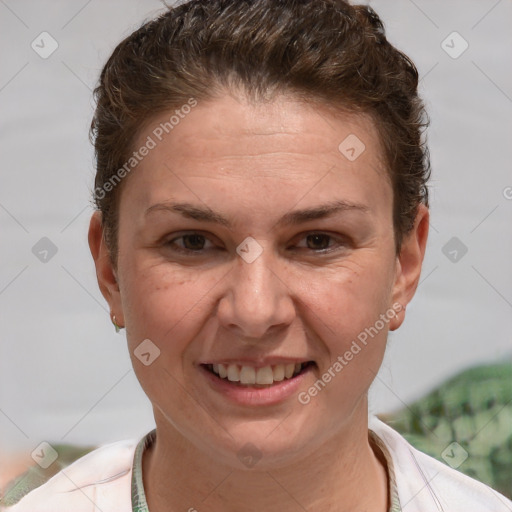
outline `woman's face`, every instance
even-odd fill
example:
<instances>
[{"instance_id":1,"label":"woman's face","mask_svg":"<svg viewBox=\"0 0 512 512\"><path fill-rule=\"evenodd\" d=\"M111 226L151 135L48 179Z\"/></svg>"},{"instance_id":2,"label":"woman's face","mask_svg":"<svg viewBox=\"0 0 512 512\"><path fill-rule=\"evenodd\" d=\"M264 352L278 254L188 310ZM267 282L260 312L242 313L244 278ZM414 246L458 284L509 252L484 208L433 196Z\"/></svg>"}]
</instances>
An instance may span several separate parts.
<instances>
[{"instance_id":1,"label":"woman's face","mask_svg":"<svg viewBox=\"0 0 512 512\"><path fill-rule=\"evenodd\" d=\"M119 253L116 284L107 257L96 258L101 287L119 324L124 324L135 371L153 406L159 432L180 436L201 450L234 466L245 453L276 463L310 453L328 440L366 422L367 410L366 393L382 362L388 330L397 328L403 320L403 307L413 295L421 267L429 213L420 207L421 221L405 241L401 259L396 257L392 217L392 189L383 164L377 133L368 118L357 116L334 117L326 111L283 96L268 104L252 104L228 95L213 102L197 104L167 133L161 128L174 112L158 116L140 136L135 148L154 145L123 183L119 214ZM92 239L97 235L97 218L91 222ZM95 256L107 254L103 243Z\"/></svg>"}]
</instances>

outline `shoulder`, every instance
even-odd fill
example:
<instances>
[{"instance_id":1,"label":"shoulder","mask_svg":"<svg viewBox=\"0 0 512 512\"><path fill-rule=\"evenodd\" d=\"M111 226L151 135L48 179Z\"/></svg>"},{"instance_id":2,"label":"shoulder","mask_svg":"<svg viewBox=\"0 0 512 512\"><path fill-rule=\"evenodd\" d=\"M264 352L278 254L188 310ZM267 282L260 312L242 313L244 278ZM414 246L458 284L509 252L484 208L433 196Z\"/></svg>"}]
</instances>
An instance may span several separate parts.
<instances>
[{"instance_id":1,"label":"shoulder","mask_svg":"<svg viewBox=\"0 0 512 512\"><path fill-rule=\"evenodd\" d=\"M106 445L91 452L60 471L47 482L29 493L15 505L5 510L9 512L68 512L72 510L76 512L90 512L98 510L105 512L113 511L120 512L131 512L131 477L134 453L137 445L137 440L128 440Z\"/></svg>"},{"instance_id":2,"label":"shoulder","mask_svg":"<svg viewBox=\"0 0 512 512\"><path fill-rule=\"evenodd\" d=\"M401 435L376 417L371 417L369 427L385 444L392 458L399 497L403 509L412 512L446 511L455 512L510 512L512 508L512 502L507 498L486 485L463 474L416 449L405 440Z\"/></svg>"}]
</instances>

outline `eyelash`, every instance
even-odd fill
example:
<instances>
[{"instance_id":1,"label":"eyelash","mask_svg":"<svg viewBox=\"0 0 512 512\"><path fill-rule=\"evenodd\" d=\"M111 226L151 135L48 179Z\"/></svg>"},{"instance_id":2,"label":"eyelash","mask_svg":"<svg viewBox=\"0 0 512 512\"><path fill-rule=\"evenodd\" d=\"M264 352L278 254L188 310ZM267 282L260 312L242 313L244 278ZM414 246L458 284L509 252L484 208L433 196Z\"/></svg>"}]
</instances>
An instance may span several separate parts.
<instances>
[{"instance_id":1,"label":"eyelash","mask_svg":"<svg viewBox=\"0 0 512 512\"><path fill-rule=\"evenodd\" d=\"M164 246L171 248L171 250L175 252L193 256L202 256L207 249L202 249L196 250L183 248L176 245L175 242L185 237L197 235L212 243L207 236L199 232L187 232L164 243ZM310 236L314 236L318 235L328 237L329 241L335 241L335 244L339 247L346 247L349 243L340 238L327 233L312 231L301 235L301 240L305 239ZM323 254L330 253L336 250L336 248L330 247L316 250L314 249L309 249L311 251L317 254ZM308 249L308 247L299 248L300 249ZM212 248L211 250L216 248Z\"/></svg>"}]
</instances>

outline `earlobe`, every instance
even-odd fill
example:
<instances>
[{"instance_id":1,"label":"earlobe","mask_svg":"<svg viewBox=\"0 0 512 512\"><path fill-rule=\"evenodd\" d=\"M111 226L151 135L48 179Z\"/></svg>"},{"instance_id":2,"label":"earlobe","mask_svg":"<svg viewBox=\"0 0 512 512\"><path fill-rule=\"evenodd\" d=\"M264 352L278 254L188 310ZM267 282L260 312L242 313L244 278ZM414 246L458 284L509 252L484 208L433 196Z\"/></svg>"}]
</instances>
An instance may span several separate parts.
<instances>
[{"instance_id":1,"label":"earlobe","mask_svg":"<svg viewBox=\"0 0 512 512\"><path fill-rule=\"evenodd\" d=\"M124 323L124 319L121 304L120 290L114 267L111 260L109 251L104 239L101 212L95 212L91 218L88 235L88 240L90 249L95 265L98 284L101 292L105 299L109 304L111 318L114 314L117 322L121 327Z\"/></svg>"},{"instance_id":2,"label":"earlobe","mask_svg":"<svg viewBox=\"0 0 512 512\"><path fill-rule=\"evenodd\" d=\"M429 211L427 206L421 203L418 207L413 227L409 234L404 238L400 252L397 257L395 279L393 290L393 303L401 304L401 308L390 322L390 331L398 329L405 319L405 310L407 305L412 299L418 286L428 237L429 225Z\"/></svg>"}]
</instances>

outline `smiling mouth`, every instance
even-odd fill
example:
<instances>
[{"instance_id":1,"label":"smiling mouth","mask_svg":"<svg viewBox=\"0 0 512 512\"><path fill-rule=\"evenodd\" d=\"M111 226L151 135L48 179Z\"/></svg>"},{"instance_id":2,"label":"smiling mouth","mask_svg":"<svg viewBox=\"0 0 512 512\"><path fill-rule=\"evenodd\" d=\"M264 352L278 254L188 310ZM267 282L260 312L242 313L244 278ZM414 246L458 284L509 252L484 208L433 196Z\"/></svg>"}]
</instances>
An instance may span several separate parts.
<instances>
[{"instance_id":1,"label":"smiling mouth","mask_svg":"<svg viewBox=\"0 0 512 512\"><path fill-rule=\"evenodd\" d=\"M208 371L220 379L241 387L256 387L265 388L270 387L280 382L292 379L305 372L310 368L317 365L313 360L301 363L293 363L270 365L261 368L257 368L250 366L234 364L206 364L200 365Z\"/></svg>"}]
</instances>

